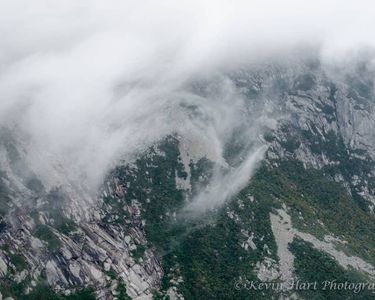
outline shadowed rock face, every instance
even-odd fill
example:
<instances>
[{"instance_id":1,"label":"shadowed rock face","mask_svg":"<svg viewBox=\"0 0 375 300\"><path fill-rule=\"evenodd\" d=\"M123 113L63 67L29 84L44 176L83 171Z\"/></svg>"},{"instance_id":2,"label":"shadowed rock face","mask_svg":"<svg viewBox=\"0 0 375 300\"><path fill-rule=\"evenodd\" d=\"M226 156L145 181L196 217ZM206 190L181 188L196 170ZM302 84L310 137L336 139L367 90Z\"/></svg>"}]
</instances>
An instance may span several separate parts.
<instances>
[{"instance_id":1,"label":"shadowed rock face","mask_svg":"<svg viewBox=\"0 0 375 300\"><path fill-rule=\"evenodd\" d=\"M375 194L375 121L372 71L360 66L338 75L320 64L307 61L248 67L226 74L245 104L241 117L248 116L249 124L245 123L231 133L220 159L202 147L206 143L195 136L171 135L135 156L131 161L118 161L103 181L98 192L88 190L84 182L71 182L57 160L51 167L49 176L41 176L35 166L28 164L28 142L16 128L2 128L0 134L0 290L3 297L11 296L19 300L43 290L57 298L79 293L100 299L147 299L168 295L173 299L213 299L225 296L229 299L245 299L249 297L289 297L295 293L284 289L263 292L233 288L238 280L309 280L314 273L320 281L327 279L312 266L303 273L299 267L301 261L300 248L315 254L328 255L335 266L335 276L356 280L372 278L375 261L374 216ZM246 164L246 156L259 146L266 151L255 173L239 173ZM256 137L251 145L246 139L246 127L253 126L255 108L259 109L259 126L255 126ZM198 199L221 198L219 204L200 208ZM186 214L186 208L193 205L200 213ZM237 181L238 174L247 174L248 178ZM205 91L194 83L197 94ZM355 275L347 266L357 266ZM298 238L310 244L299 245Z\"/></svg>"}]
</instances>

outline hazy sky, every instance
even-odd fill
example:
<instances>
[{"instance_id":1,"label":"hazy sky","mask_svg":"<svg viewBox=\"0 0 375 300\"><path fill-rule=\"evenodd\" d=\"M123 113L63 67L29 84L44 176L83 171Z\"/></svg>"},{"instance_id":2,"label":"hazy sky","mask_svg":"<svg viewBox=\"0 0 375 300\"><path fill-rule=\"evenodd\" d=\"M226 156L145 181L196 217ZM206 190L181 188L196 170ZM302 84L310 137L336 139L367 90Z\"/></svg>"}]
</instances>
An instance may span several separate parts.
<instances>
[{"instance_id":1,"label":"hazy sky","mask_svg":"<svg viewBox=\"0 0 375 300\"><path fill-rule=\"evenodd\" d=\"M274 56L281 57L293 49L302 45L315 47L326 61L336 61L351 55L361 48L375 46L375 5L373 1L350 0L298 1L287 0L281 1L182 1L66 0L62 1L44 0L0 0L0 124L16 127L30 137L30 158L43 157L44 165L49 163L44 153L52 154L71 174L80 174L96 182L117 158L150 144L167 134L184 128L189 134L193 133L210 142L213 151L219 158L222 150L223 136L238 123L237 112L241 110L242 99L231 89L231 84L212 99L200 98L190 94L184 87L190 78L218 73L220 69L266 59ZM198 120L192 121L179 110L180 103L186 101L198 104L212 121L209 125Z\"/></svg>"}]
</instances>

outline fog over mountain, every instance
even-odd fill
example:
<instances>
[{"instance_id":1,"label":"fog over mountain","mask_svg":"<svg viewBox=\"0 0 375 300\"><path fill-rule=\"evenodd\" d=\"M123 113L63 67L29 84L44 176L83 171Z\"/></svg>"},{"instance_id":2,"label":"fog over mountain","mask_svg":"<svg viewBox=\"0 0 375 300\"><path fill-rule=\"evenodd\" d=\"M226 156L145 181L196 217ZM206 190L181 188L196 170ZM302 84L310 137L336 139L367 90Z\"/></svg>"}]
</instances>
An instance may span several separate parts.
<instances>
[{"instance_id":1,"label":"fog over mountain","mask_svg":"<svg viewBox=\"0 0 375 300\"><path fill-rule=\"evenodd\" d=\"M286 289L266 290L248 289L244 283L251 281L286 284L296 281L374 282L375 278L375 41L375 5L373 1L221 0L192 1L74 0L0 0L0 299L98 299L102 300L147 299L354 299L351 291ZM372 290L360 292L361 299L373 299Z\"/></svg>"},{"instance_id":2,"label":"fog over mountain","mask_svg":"<svg viewBox=\"0 0 375 300\"><path fill-rule=\"evenodd\" d=\"M0 34L1 38L0 63L1 124L16 127L29 137L32 151L43 151L56 155L66 169L73 170L69 176L80 174L97 183L112 163L120 157L151 144L167 134L187 129L201 135L219 156L222 151L223 133L236 125L238 111L223 115L228 108L226 95L206 95L199 99L191 100L187 86L197 77L209 78L219 74L225 75L225 70L242 64L259 63L267 59L282 60L294 51L298 55L308 51L317 52L329 63L349 53L354 55L361 46L373 46L375 42L371 29L375 26L371 1L342 2L338 1L241 1L234 3L230 1L144 1L65 1L58 3L51 1L5 1L1 2ZM195 119L188 119L178 110L183 101L194 101L212 121L202 124ZM239 102L234 94L230 101Z\"/></svg>"}]
</instances>

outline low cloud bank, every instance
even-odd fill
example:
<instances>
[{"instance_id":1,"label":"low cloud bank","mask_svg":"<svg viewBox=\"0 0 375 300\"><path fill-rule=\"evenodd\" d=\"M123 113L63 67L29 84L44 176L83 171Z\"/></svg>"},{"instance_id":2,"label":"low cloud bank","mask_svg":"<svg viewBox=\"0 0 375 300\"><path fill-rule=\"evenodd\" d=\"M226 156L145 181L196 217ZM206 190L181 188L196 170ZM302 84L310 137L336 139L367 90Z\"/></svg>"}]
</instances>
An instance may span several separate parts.
<instances>
[{"instance_id":1,"label":"low cloud bank","mask_svg":"<svg viewBox=\"0 0 375 300\"><path fill-rule=\"evenodd\" d=\"M299 47L306 47L318 52L325 61L330 62L362 48L375 46L372 30L375 26L375 8L371 1L205 1L105 1L71 0L59 2L43 0L5 0L0 3L0 125L13 128L28 137L29 161L47 179L50 165L57 163L71 180L84 180L93 186L99 184L108 170L121 158L129 156L171 133L194 134L208 141L211 148L207 150L220 158L228 138L243 120L243 101L224 74L226 69L250 63L259 62L275 57L279 59ZM196 203L205 206L214 198L226 199L233 190L238 189L249 176L265 149L257 147L247 154L248 158L226 177L229 186L223 197L219 181L213 181L208 192L202 192ZM221 76L219 87L203 95L189 90L192 81L199 79L210 80ZM189 114L184 107L193 105L200 114Z\"/></svg>"}]
</instances>

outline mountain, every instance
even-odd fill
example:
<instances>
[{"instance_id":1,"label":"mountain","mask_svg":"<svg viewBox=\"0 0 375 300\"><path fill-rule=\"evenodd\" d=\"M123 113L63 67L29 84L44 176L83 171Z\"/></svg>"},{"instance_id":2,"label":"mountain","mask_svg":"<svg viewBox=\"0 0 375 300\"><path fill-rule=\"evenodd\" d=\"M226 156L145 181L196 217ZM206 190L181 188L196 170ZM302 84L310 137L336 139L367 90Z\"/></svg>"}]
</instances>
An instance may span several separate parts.
<instances>
[{"instance_id":1,"label":"mountain","mask_svg":"<svg viewBox=\"0 0 375 300\"><path fill-rule=\"evenodd\" d=\"M50 171L42 176L38 166L50 153L36 153L34 163L30 164L28 139L16 126L0 128L0 289L2 298L25 299L356 299L372 299L372 284L361 287L360 283L371 283L375 277L375 130L374 73L367 58L345 65L326 66L318 58L299 59L247 66L221 74L244 103L239 117L240 123L227 133L220 158L209 151L203 136L187 135L177 130L132 157L118 160L106 174L97 192L89 189L85 184L67 176L62 164L57 159L50 167ZM193 80L187 89L202 100L222 83L217 77ZM194 119L202 118L199 103L180 107L182 112ZM345 289L336 284L350 284ZM267 287L261 283L274 283Z\"/></svg>"}]
</instances>

